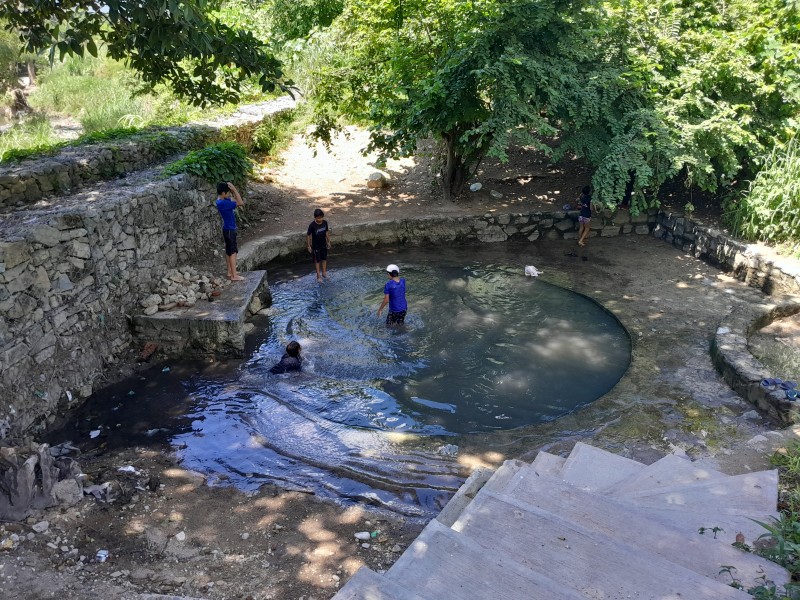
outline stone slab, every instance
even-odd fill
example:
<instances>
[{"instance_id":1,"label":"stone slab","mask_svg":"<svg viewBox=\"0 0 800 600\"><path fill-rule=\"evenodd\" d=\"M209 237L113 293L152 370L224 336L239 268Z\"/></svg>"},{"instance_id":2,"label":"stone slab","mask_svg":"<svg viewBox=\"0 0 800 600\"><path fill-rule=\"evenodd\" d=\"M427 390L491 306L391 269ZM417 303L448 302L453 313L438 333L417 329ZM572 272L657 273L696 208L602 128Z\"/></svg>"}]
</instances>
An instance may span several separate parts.
<instances>
[{"instance_id":1,"label":"stone slab","mask_svg":"<svg viewBox=\"0 0 800 600\"><path fill-rule=\"evenodd\" d=\"M473 505L476 509L495 498L511 505L533 506L562 515L595 531L633 546L638 546L705 576L714 578L726 584L730 581L725 574L719 574L720 565L732 565L736 567L737 578L746 583L754 583L763 574L779 585L789 581L788 571L768 560L735 548L725 541L713 539L713 535L700 535L695 528L682 530L672 525L654 521L648 511L635 507L623 505L615 499L582 490L551 477L546 485L526 489L524 495L513 496L488 492L480 496Z\"/></svg>"},{"instance_id":2,"label":"stone slab","mask_svg":"<svg viewBox=\"0 0 800 600\"><path fill-rule=\"evenodd\" d=\"M408 587L419 594L438 600L463 600L467 598L483 598L495 600L544 599L551 600L586 600L583 596L555 582L547 576L522 566L509 553L498 551L488 551L482 546L433 519L414 542L408 548L387 573L387 577Z\"/></svg>"},{"instance_id":3,"label":"stone slab","mask_svg":"<svg viewBox=\"0 0 800 600\"><path fill-rule=\"evenodd\" d=\"M752 520L754 519L764 522L770 522L771 518L777 516L777 512L751 512L747 515L725 512L715 509L691 511L676 505L665 505L661 507L641 506L636 505L637 512L656 522L677 528L688 536L694 536L701 528L705 528L709 537L718 539L730 544L736 542L736 534L740 532L744 534L748 544L752 544L760 535L767 533L765 529ZM536 494L547 487L551 478L531 476L532 472L526 469L518 473L505 492L523 500ZM716 527L721 529L715 534L710 530Z\"/></svg>"},{"instance_id":4,"label":"stone slab","mask_svg":"<svg viewBox=\"0 0 800 600\"><path fill-rule=\"evenodd\" d=\"M610 488L617 483L645 469L646 465L578 441L566 461L561 471L561 478L570 483L584 489L599 491Z\"/></svg>"},{"instance_id":5,"label":"stone slab","mask_svg":"<svg viewBox=\"0 0 800 600\"><path fill-rule=\"evenodd\" d=\"M244 326L248 313L248 308L255 297L266 298L268 294L266 271L249 271L241 274L245 280L230 283L213 302L199 301L192 307L177 308L148 316L138 315L134 317L135 336L143 342L150 341L158 343L166 354L186 356L242 356L244 351Z\"/></svg>"},{"instance_id":6,"label":"stone slab","mask_svg":"<svg viewBox=\"0 0 800 600\"><path fill-rule=\"evenodd\" d=\"M729 477L718 471L675 455L667 455L644 469L621 481L606 491L606 495L619 496L634 492L642 492L677 485L687 485L721 480Z\"/></svg>"},{"instance_id":7,"label":"stone slab","mask_svg":"<svg viewBox=\"0 0 800 600\"><path fill-rule=\"evenodd\" d=\"M532 505L509 504L487 494L469 506L454 526L455 530L474 540L493 554L506 553L532 571L543 573L566 588L573 588L587 598L643 598L742 599L750 598L748 594L665 559L645 548L633 546L595 531L563 515L541 509Z\"/></svg>"},{"instance_id":8,"label":"stone slab","mask_svg":"<svg viewBox=\"0 0 800 600\"><path fill-rule=\"evenodd\" d=\"M556 476L560 474L566 461L565 458L542 451L540 451L531 465L534 471L538 475L551 475Z\"/></svg>"},{"instance_id":9,"label":"stone slab","mask_svg":"<svg viewBox=\"0 0 800 600\"><path fill-rule=\"evenodd\" d=\"M639 505L665 509L678 508L685 510L706 510L716 507L721 512L737 514L750 514L769 513L776 510L778 497L778 470L770 470L731 476L721 480L682 486L671 486L660 489L635 492L618 496L621 500Z\"/></svg>"},{"instance_id":10,"label":"stone slab","mask_svg":"<svg viewBox=\"0 0 800 600\"><path fill-rule=\"evenodd\" d=\"M333 600L426 600L426 598L405 588L398 583L378 574L366 567L361 567L355 574L333 598Z\"/></svg>"},{"instance_id":11,"label":"stone slab","mask_svg":"<svg viewBox=\"0 0 800 600\"><path fill-rule=\"evenodd\" d=\"M466 506L470 503L487 482L493 476L494 471L487 469L476 469L467 479L452 498L448 502L436 518L443 524L450 527L457 519Z\"/></svg>"}]
</instances>

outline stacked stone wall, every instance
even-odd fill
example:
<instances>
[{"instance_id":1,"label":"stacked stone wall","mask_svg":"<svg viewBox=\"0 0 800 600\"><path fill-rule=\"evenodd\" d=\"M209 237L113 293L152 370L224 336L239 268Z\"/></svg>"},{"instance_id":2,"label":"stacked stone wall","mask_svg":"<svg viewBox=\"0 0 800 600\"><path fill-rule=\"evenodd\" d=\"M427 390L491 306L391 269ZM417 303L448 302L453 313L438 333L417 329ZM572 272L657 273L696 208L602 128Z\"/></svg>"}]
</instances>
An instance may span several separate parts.
<instances>
[{"instance_id":1,"label":"stacked stone wall","mask_svg":"<svg viewBox=\"0 0 800 600\"><path fill-rule=\"evenodd\" d=\"M218 234L218 219L211 201L215 191L204 181L189 176L180 176L120 192L96 206L87 201L69 208L5 224L13 233L0 240L0 436L22 432L91 393L95 384L102 381L106 367L120 359L131 347L130 316L140 311L139 302L171 267L187 263L195 252Z\"/></svg>"},{"instance_id":2,"label":"stacked stone wall","mask_svg":"<svg viewBox=\"0 0 800 600\"><path fill-rule=\"evenodd\" d=\"M109 366L126 356L132 350L131 319L141 308L139 304L169 269L190 261L219 234L218 216L212 202L216 192L208 182L187 175L163 180L160 167L99 184L95 181L136 169L156 159L156 152L146 140L96 148L74 148L58 156L0 170L0 209L6 207L0 221L0 439L23 434L46 424L57 412L79 402L101 384ZM294 107L293 101L280 99L271 103L244 107L237 113L216 122L176 131L189 146L208 138L207 132L245 141L263 118ZM95 180L93 186L77 191L70 187L83 187ZM45 193L54 197L36 202Z\"/></svg>"},{"instance_id":3,"label":"stacked stone wall","mask_svg":"<svg viewBox=\"0 0 800 600\"><path fill-rule=\"evenodd\" d=\"M761 245L742 242L719 230L699 224L681 214L660 211L652 235L680 248L685 252L733 274L740 280L769 294L785 294L800 295L800 267L798 261L779 256L771 249Z\"/></svg>"},{"instance_id":4,"label":"stacked stone wall","mask_svg":"<svg viewBox=\"0 0 800 600\"><path fill-rule=\"evenodd\" d=\"M18 164L11 163L0 165L0 210L29 205L49 196L69 194L93 183L114 178L146 168L164 159L166 154L196 149L219 140L232 138L245 143L249 142L254 129L268 116L291 109L296 105L291 98L285 97L276 101L244 106L230 116L206 123L199 123L147 132L125 139L63 149L57 156L27 159Z\"/></svg>"}]
</instances>

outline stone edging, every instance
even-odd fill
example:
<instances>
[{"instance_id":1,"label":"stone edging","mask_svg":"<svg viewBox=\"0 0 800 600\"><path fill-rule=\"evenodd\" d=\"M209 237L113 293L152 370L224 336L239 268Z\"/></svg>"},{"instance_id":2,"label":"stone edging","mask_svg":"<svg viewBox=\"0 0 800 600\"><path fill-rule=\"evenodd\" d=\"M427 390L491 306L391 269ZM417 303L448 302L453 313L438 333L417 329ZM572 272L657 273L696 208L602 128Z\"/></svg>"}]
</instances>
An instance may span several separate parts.
<instances>
[{"instance_id":1,"label":"stone edging","mask_svg":"<svg viewBox=\"0 0 800 600\"><path fill-rule=\"evenodd\" d=\"M268 116L293 109L296 102L287 96L272 101L242 106L234 114L217 120L158 130L144 131L130 138L66 148L54 156L27 159L18 164L0 165L0 209L29 205L47 196L60 193L67 194L91 183L113 178L145 168L165 158L160 140L165 136L173 139L172 151L186 151L202 147L225 137L227 130L235 130L237 139L248 138L252 133L252 129Z\"/></svg>"},{"instance_id":2,"label":"stone edging","mask_svg":"<svg viewBox=\"0 0 800 600\"><path fill-rule=\"evenodd\" d=\"M653 232L655 237L680 248L685 252L733 274L736 278L771 295L781 296L775 304L764 304L735 309L720 324L711 347L712 361L730 387L744 398L783 423L800 423L800 402L790 402L782 391L772 390L761 385L761 380L774 377L766 367L751 354L747 347L749 336L774 320L800 312L800 262L776 255L766 246L748 243L737 240L718 230L701 225L680 214L660 211Z\"/></svg>"},{"instance_id":3,"label":"stone edging","mask_svg":"<svg viewBox=\"0 0 800 600\"><path fill-rule=\"evenodd\" d=\"M800 297L792 296L781 299L777 304L762 304L736 308L720 323L711 346L712 362L728 384L735 392L771 416L786 424L800 423L800 402L787 400L784 390L775 390L762 385L761 380L774 377L763 364L750 353L747 346L750 335L777 319L800 313Z\"/></svg>"}]
</instances>

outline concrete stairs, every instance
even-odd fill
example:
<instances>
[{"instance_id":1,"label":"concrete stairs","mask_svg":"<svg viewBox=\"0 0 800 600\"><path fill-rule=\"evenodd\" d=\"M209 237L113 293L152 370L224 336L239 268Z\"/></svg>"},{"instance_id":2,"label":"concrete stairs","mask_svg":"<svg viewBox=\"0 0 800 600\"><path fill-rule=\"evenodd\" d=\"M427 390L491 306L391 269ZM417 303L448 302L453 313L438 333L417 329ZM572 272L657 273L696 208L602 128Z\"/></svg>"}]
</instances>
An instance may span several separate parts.
<instances>
[{"instance_id":1,"label":"concrete stairs","mask_svg":"<svg viewBox=\"0 0 800 600\"><path fill-rule=\"evenodd\" d=\"M431 522L383 576L364 567L337 593L334 600L447 600L454 599L531 600L694 600L751 598L746 592L730 587L730 575L719 570L733 566L733 575L746 589L770 580L780 588L789 581L789 574L780 566L731 546L740 531L750 544L766 530L755 523L777 515L777 470L730 476L677 456L667 456L648 466L579 442L567 459L541 452L531 464L515 460L507 461L496 471L476 470L435 520Z\"/></svg>"}]
</instances>

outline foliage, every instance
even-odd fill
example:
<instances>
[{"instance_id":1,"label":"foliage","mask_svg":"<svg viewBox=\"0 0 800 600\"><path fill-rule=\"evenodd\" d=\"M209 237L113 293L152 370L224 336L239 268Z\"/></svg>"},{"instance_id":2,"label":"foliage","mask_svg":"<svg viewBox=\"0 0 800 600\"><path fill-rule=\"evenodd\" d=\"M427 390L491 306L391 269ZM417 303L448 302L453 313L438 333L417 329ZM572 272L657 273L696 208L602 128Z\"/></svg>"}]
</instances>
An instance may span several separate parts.
<instances>
[{"instance_id":1,"label":"foliage","mask_svg":"<svg viewBox=\"0 0 800 600\"><path fill-rule=\"evenodd\" d=\"M800 241L800 142L796 135L785 144L775 146L766 158L762 167L746 191L727 203L725 213L726 220L731 227L733 234L752 241L780 242L793 241Z\"/></svg>"},{"instance_id":2,"label":"foliage","mask_svg":"<svg viewBox=\"0 0 800 600\"><path fill-rule=\"evenodd\" d=\"M454 195L487 155L504 160L509 143L524 143L551 153L554 160L573 154L587 159L596 169L592 182L597 200L615 206L631 187L634 194L633 213L655 204L659 187L669 178L680 178L707 191L726 189L776 139L784 139L800 113L800 86L797 75L799 23L796 3L779 0L698 0L690 3L671 0L612 0L602 3L589 0L413 0L400 3L384 0L349 0L328 31L316 30L298 47L301 57L287 59L314 94L318 138L328 142L341 116L372 125L372 147L389 156L413 154L420 138L433 137L442 141L444 193ZM552 152L550 140L558 140Z\"/></svg>"},{"instance_id":3,"label":"foliage","mask_svg":"<svg viewBox=\"0 0 800 600\"><path fill-rule=\"evenodd\" d=\"M164 175L169 176L181 173L187 173L195 175L215 184L222 181L230 181L239 186L244 187L248 177L252 172L253 166L243 146L235 142L223 142L195 151L189 152L184 158L169 165L164 170Z\"/></svg>"},{"instance_id":4,"label":"foliage","mask_svg":"<svg viewBox=\"0 0 800 600\"><path fill-rule=\"evenodd\" d=\"M252 135L251 147L254 151L268 154L273 153L275 148L285 141L290 137L290 133L289 128L294 118L294 111L286 111L264 119L262 122L257 125Z\"/></svg>"},{"instance_id":5,"label":"foliage","mask_svg":"<svg viewBox=\"0 0 800 600\"><path fill-rule=\"evenodd\" d=\"M397 5L375 0L351 0L330 32L336 43L335 58L319 73L314 101L317 111L317 136L328 141L339 113L372 124L372 147L386 156L413 155L419 140L432 136L442 143L443 163L442 180L445 196L456 197L486 155L505 160L507 147L514 140L551 152L545 138L570 131L579 125L592 126L604 116L590 109L599 105L602 97L615 101L623 89L619 84L622 73L614 57L603 57L593 36L604 13L591 0L516 0L508 2L459 0L415 1Z\"/></svg>"},{"instance_id":6,"label":"foliage","mask_svg":"<svg viewBox=\"0 0 800 600\"><path fill-rule=\"evenodd\" d=\"M11 128L10 132L0 135L0 162L18 162L31 157L52 155L64 148L116 140L131 139L146 141L158 156L167 156L181 149L180 143L176 137L155 128L145 130L135 127L122 127L87 133L71 141L55 141L49 121L40 113L30 119ZM23 137L30 145L14 145L13 134L19 128L24 129Z\"/></svg>"},{"instance_id":7,"label":"foliage","mask_svg":"<svg viewBox=\"0 0 800 600\"><path fill-rule=\"evenodd\" d=\"M659 171L669 177L680 174L687 183L712 192L732 185L743 170L752 169L760 155L777 140L786 139L788 132L797 125L797 117L800 112L800 88L798 70L800 18L796 3L783 0L698 0L694 2L675 2L671 0L626 0L615 4L612 38L620 40L630 66L630 76L647 96L652 122L651 151L661 156ZM657 186L663 177L649 178L636 170L636 190Z\"/></svg>"},{"instance_id":8,"label":"foliage","mask_svg":"<svg viewBox=\"0 0 800 600\"><path fill-rule=\"evenodd\" d=\"M0 135L0 162L13 161L19 161L33 155L54 152L66 144L57 142L50 122L42 115L34 115L30 118L14 124L6 131Z\"/></svg>"},{"instance_id":9,"label":"foliage","mask_svg":"<svg viewBox=\"0 0 800 600\"><path fill-rule=\"evenodd\" d=\"M263 42L259 41L248 31L226 25L209 13L218 3L212 0L159 0L148 2L133 0L22 0L0 4L0 15L17 31L26 49L32 52L48 50L51 63L66 56L98 55L98 44L105 47L109 57L124 61L138 73L147 85L166 83L180 96L197 105L216 104L236 100L243 81L255 77L264 91L285 87L279 63Z\"/></svg>"}]
</instances>

